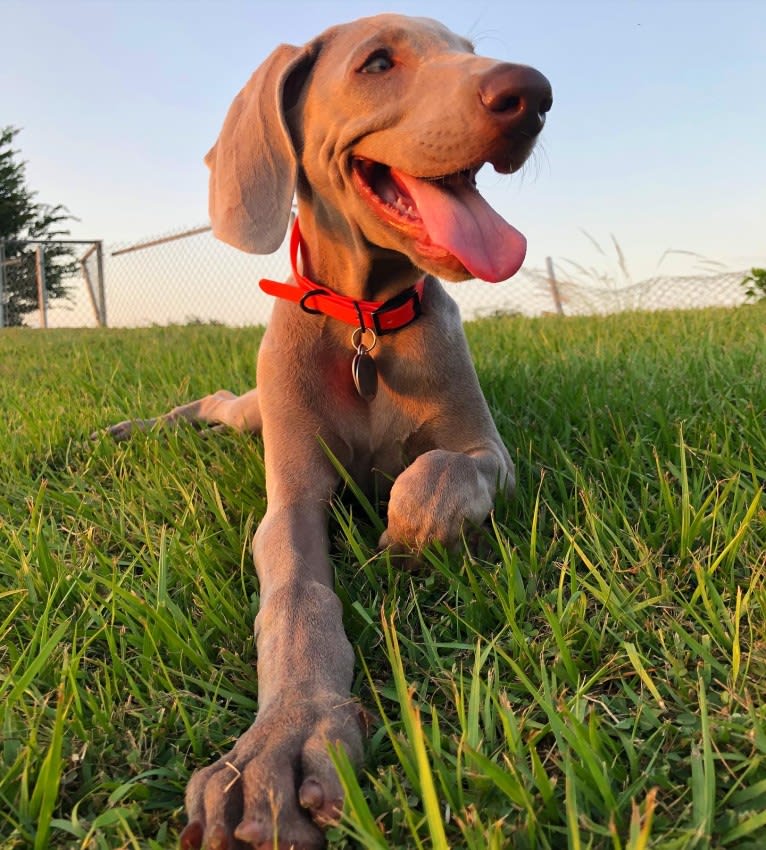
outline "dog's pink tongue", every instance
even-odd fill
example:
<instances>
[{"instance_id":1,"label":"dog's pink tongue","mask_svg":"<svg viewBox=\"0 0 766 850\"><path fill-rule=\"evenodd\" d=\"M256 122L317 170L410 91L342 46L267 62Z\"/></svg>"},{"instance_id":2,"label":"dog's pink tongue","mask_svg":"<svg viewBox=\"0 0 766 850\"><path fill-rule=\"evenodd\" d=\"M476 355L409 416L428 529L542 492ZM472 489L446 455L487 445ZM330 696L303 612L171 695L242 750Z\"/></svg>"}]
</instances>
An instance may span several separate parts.
<instances>
[{"instance_id":1,"label":"dog's pink tongue","mask_svg":"<svg viewBox=\"0 0 766 850\"><path fill-rule=\"evenodd\" d=\"M416 178L391 168L392 179L403 187L413 199L432 243L457 257L466 269L476 277L489 282L503 281L515 274L522 265L526 251L526 239L521 233L505 221L484 199L475 187L466 181L456 185L443 186Z\"/></svg>"}]
</instances>

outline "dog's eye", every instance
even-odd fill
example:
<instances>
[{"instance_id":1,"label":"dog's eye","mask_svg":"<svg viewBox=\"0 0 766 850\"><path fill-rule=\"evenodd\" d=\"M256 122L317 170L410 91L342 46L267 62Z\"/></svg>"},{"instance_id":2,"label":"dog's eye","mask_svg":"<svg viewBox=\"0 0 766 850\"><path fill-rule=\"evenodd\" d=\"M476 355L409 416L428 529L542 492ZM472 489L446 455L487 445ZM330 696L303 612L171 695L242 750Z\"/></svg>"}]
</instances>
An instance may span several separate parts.
<instances>
[{"instance_id":1,"label":"dog's eye","mask_svg":"<svg viewBox=\"0 0 766 850\"><path fill-rule=\"evenodd\" d=\"M389 70L394 66L394 62L388 52L384 50L380 50L375 52L370 56L366 60L360 69L360 73L373 74L383 73Z\"/></svg>"}]
</instances>

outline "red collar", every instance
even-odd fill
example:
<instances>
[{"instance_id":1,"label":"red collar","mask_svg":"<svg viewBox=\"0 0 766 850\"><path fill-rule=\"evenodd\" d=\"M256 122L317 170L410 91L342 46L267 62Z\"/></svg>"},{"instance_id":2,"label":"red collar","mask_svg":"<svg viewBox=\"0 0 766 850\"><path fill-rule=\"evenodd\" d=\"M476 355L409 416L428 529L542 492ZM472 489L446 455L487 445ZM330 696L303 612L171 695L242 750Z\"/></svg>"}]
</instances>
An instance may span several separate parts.
<instances>
[{"instance_id":1,"label":"red collar","mask_svg":"<svg viewBox=\"0 0 766 850\"><path fill-rule=\"evenodd\" d=\"M292 270L297 286L263 278L259 283L261 289L268 294L296 302L308 313L321 313L364 330L374 330L378 336L398 330L413 322L421 313L421 302L425 285L425 275L414 285L385 302L361 301L338 294L327 288L317 285L299 272L297 266L298 253L301 246L301 237L297 216L291 233L290 252Z\"/></svg>"}]
</instances>

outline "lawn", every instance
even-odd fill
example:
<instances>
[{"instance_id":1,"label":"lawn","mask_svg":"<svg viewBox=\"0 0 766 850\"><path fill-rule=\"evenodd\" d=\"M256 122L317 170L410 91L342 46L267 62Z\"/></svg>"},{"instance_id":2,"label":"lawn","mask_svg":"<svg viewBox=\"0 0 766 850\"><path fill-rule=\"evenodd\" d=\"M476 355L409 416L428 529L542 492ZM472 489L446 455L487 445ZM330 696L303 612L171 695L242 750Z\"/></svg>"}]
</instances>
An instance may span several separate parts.
<instances>
[{"instance_id":1,"label":"lawn","mask_svg":"<svg viewBox=\"0 0 766 850\"><path fill-rule=\"evenodd\" d=\"M333 560L348 633L359 654L354 692L374 716L364 770L358 781L338 762L348 787L344 821L330 832L330 847L578 850L583 848L764 848L766 834L766 304L726 310L626 314L601 318L493 318L468 325L469 340L490 406L518 467L518 497L497 507L477 546L457 554L429 550L423 570L407 573L374 548L379 520L356 501L339 499L332 509ZM93 429L132 415L148 415L222 387L241 392L252 385L260 330L197 326L124 331L0 331L0 848L171 848L183 823L182 794L191 771L226 750L252 719L257 703L252 627L259 595L248 543L264 509L262 445L259 439L192 430L143 434L126 444L87 439Z\"/></svg>"}]
</instances>

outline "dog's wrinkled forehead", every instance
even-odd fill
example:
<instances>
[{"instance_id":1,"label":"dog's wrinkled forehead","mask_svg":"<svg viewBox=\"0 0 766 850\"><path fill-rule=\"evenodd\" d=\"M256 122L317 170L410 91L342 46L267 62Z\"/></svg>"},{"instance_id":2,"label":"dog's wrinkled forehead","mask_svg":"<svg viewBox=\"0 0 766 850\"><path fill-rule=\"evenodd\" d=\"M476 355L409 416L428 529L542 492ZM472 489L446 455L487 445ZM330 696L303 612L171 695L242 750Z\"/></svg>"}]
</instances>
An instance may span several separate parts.
<instances>
[{"instance_id":1,"label":"dog's wrinkled forehead","mask_svg":"<svg viewBox=\"0 0 766 850\"><path fill-rule=\"evenodd\" d=\"M420 58L441 53L474 53L473 44L467 39L454 33L438 21L427 18L414 18L391 14L383 14L330 28L317 39L323 46L332 47L332 54L346 57L342 63L344 71L357 70L359 63L377 50L388 49L396 56L404 53L404 57Z\"/></svg>"}]
</instances>

